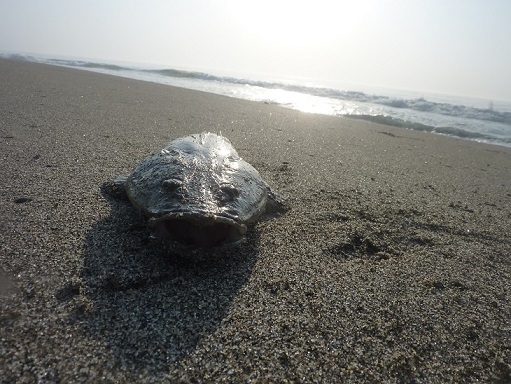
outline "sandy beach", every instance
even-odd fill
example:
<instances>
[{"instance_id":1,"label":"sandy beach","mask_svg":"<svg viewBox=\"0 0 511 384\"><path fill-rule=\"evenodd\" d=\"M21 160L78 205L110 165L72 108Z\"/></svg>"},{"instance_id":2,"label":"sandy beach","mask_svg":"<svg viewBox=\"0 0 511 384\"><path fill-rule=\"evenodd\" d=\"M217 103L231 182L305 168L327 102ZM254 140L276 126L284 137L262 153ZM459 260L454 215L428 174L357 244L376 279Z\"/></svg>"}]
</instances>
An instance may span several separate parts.
<instances>
[{"instance_id":1,"label":"sandy beach","mask_svg":"<svg viewBox=\"0 0 511 384\"><path fill-rule=\"evenodd\" d=\"M0 383L141 382L251 382L375 382L382 383L511 382L511 149L355 120L302 113L276 106L67 68L0 59ZM143 219L128 202L105 193L104 185L119 175L129 174L140 161L177 137L207 131L222 133L275 190L287 198L288 213L250 226L246 242L233 248L178 255L152 239Z\"/></svg>"}]
</instances>

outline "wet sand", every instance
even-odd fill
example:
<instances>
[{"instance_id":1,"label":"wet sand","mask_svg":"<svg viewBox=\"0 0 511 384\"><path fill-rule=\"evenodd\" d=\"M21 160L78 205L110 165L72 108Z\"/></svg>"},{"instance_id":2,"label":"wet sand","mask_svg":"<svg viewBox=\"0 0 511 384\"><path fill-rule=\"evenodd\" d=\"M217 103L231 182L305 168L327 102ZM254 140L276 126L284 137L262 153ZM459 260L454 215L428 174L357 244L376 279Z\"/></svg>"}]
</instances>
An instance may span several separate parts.
<instances>
[{"instance_id":1,"label":"wet sand","mask_svg":"<svg viewBox=\"0 0 511 384\"><path fill-rule=\"evenodd\" d=\"M302 113L275 106L60 67L0 60L0 332L0 376L3 382L389 382L507 382L511 380L511 149L353 120ZM221 132L274 189L287 197L288 213L252 226L245 244L226 250L180 255L152 240L143 220L126 201L105 192L104 184L119 175L129 173L138 162L176 137L204 131Z\"/></svg>"}]
</instances>

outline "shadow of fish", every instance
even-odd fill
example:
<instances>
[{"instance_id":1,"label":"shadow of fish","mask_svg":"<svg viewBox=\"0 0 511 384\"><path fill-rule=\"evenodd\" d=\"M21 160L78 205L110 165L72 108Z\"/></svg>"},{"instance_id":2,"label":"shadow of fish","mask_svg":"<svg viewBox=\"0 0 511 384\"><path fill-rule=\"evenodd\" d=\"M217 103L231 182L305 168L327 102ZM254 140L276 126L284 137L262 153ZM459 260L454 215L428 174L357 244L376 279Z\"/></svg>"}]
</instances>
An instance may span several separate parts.
<instances>
[{"instance_id":1,"label":"shadow of fish","mask_svg":"<svg viewBox=\"0 0 511 384\"><path fill-rule=\"evenodd\" d=\"M149 226L156 237L198 247L212 247L227 244L235 244L243 240L247 231L247 224L255 221L265 213L277 212L285 209L282 198L271 190L269 186L264 182L256 169L242 159L227 139L214 133L203 133L179 138L169 143L166 148L149 156L138 165L130 176L116 179L115 184L123 186L132 204L147 217Z\"/></svg>"}]
</instances>

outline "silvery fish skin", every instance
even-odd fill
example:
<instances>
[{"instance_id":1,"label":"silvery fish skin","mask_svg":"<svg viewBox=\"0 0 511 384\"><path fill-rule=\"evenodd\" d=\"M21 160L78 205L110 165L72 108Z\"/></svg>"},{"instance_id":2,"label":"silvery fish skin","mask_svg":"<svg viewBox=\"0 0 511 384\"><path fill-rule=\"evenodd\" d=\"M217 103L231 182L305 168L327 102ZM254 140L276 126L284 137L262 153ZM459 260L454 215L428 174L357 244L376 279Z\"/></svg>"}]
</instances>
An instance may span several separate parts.
<instances>
[{"instance_id":1,"label":"silvery fish skin","mask_svg":"<svg viewBox=\"0 0 511 384\"><path fill-rule=\"evenodd\" d=\"M247 224L257 219L275 196L256 169L242 159L226 138L213 133L201 133L177 139L169 143L167 147L143 160L127 179L125 187L128 197L136 208L149 218L148 223L156 236L199 247L210 247L242 241L247 230Z\"/></svg>"}]
</instances>

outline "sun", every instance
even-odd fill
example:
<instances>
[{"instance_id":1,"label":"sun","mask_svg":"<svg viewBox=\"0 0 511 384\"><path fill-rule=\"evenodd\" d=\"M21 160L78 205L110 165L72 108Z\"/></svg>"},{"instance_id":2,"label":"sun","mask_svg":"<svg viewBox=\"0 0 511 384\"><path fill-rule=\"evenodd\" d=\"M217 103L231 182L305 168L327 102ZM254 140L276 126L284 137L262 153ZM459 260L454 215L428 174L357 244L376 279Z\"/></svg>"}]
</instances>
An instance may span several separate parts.
<instances>
[{"instance_id":1,"label":"sun","mask_svg":"<svg viewBox=\"0 0 511 384\"><path fill-rule=\"evenodd\" d=\"M240 25L247 31L261 40L288 47L308 47L331 43L345 35L357 20L360 13L358 1L343 1L321 0L312 1L266 0L262 0L255 2L240 1L233 9Z\"/></svg>"}]
</instances>

